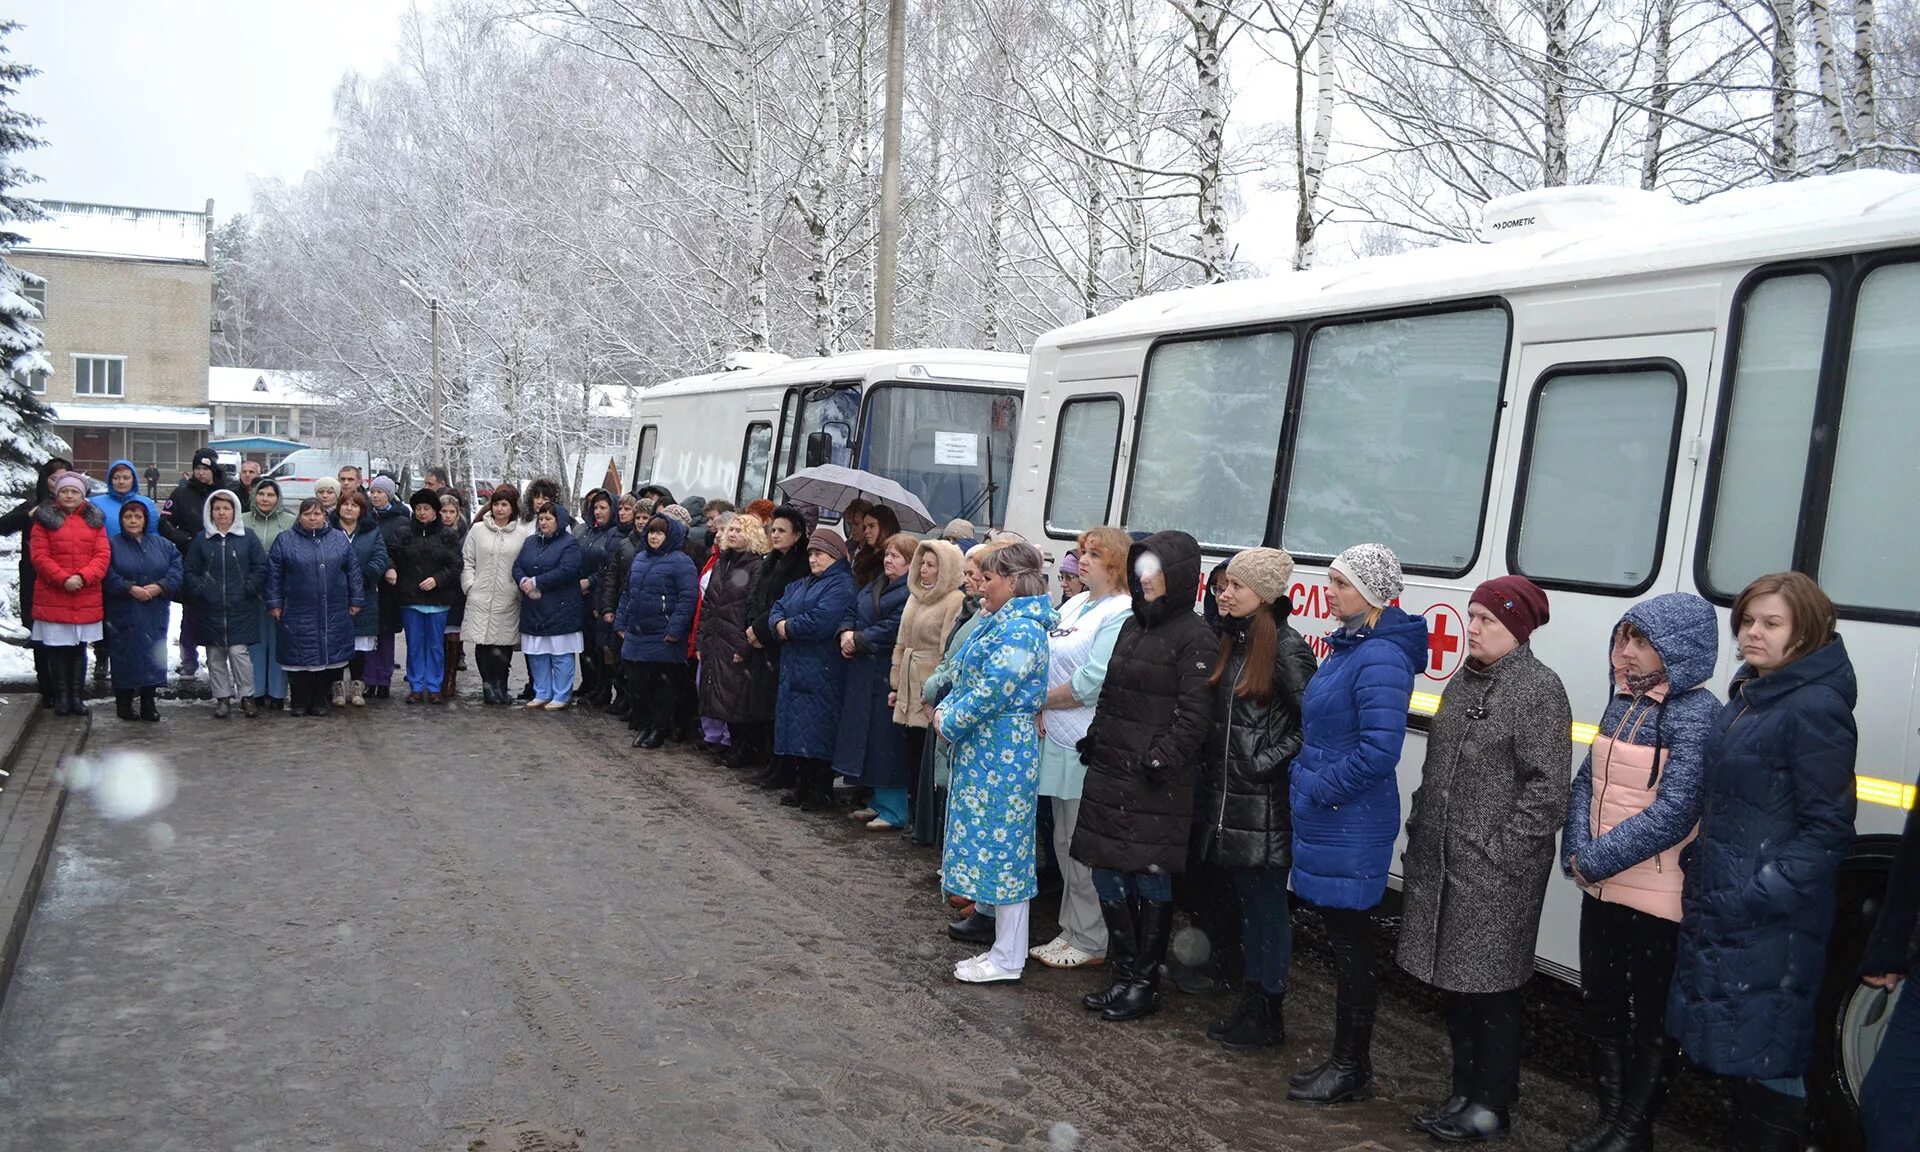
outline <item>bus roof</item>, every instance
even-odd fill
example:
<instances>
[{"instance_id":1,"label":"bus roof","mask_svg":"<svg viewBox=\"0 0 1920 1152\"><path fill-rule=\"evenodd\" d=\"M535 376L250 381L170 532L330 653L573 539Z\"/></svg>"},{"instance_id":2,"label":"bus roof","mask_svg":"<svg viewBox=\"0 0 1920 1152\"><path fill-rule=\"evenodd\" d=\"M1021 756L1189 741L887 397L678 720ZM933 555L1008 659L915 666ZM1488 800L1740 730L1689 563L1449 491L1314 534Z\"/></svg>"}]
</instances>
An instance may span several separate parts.
<instances>
[{"instance_id":1,"label":"bus roof","mask_svg":"<svg viewBox=\"0 0 1920 1152\"><path fill-rule=\"evenodd\" d=\"M1035 346L1064 346L1173 331L1199 330L1486 296L1522 289L1749 262L1771 261L1920 241L1920 176L1880 171L1857 171L1723 192L1694 204L1605 219L1582 227L1537 231L1496 243L1447 243L1398 254L1268 277L1163 292L1131 301L1105 314L1048 332Z\"/></svg>"},{"instance_id":2,"label":"bus roof","mask_svg":"<svg viewBox=\"0 0 1920 1152\"><path fill-rule=\"evenodd\" d=\"M791 360L766 367L702 374L667 381L645 388L639 395L647 400L676 395L702 394L876 377L1025 386L1028 358L1023 354L957 349L883 349L843 353L834 356Z\"/></svg>"}]
</instances>

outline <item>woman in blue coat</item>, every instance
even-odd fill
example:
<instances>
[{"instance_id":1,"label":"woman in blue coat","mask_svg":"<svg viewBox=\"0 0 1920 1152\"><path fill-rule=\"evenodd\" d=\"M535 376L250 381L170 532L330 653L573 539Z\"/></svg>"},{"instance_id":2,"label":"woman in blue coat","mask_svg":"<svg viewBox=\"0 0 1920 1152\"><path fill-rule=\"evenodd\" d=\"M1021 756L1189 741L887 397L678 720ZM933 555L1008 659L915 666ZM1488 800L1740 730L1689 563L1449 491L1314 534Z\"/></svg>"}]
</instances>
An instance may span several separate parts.
<instances>
[{"instance_id":1,"label":"woman in blue coat","mask_svg":"<svg viewBox=\"0 0 1920 1152\"><path fill-rule=\"evenodd\" d=\"M1855 838L1856 682L1830 599L1808 576L1790 572L1759 577L1736 598L1729 621L1743 660L1708 739L1705 757L1705 795L1698 837L1681 855L1685 872L1678 954L1668 1001L1667 1027L1690 1062L1736 1081L1733 1128L1727 1145L1748 1152L1799 1152L1806 1129L1806 1074L1813 1049L1815 1009L1836 909L1838 870Z\"/></svg>"},{"instance_id":2,"label":"woman in blue coat","mask_svg":"<svg viewBox=\"0 0 1920 1152\"><path fill-rule=\"evenodd\" d=\"M576 659L584 648L582 628L585 601L580 587L581 555L578 542L565 529L569 517L563 505L553 502L542 507L534 516L535 532L524 541L512 573L523 594L519 621L522 651L526 656L534 696L524 705L527 709L564 710L571 703Z\"/></svg>"},{"instance_id":3,"label":"woman in blue coat","mask_svg":"<svg viewBox=\"0 0 1920 1152\"><path fill-rule=\"evenodd\" d=\"M329 684L349 662L354 651L354 624L366 601L367 588L352 545L341 531L328 525L328 512L316 497L303 500L294 527L279 534L269 556L266 599L270 613L279 623L278 659L289 674L289 716L327 716L329 709Z\"/></svg>"},{"instance_id":4,"label":"woman in blue coat","mask_svg":"<svg viewBox=\"0 0 1920 1152\"><path fill-rule=\"evenodd\" d=\"M334 511L339 529L347 538L361 573L364 591L369 598L377 597L379 587L397 581L397 573L391 566L386 545L386 537L378 523L365 490L357 489L344 495ZM367 659L377 651L380 636L381 616L377 608L353 616L354 650L348 666L346 681L335 691L335 700L353 707L365 707L365 673Z\"/></svg>"},{"instance_id":5,"label":"woman in blue coat","mask_svg":"<svg viewBox=\"0 0 1920 1152\"><path fill-rule=\"evenodd\" d=\"M699 599L698 574L693 561L683 550L688 529L675 518L656 514L644 525L644 548L636 553L616 610L614 628L621 642L621 660L633 704L628 725L637 732L632 746L649 749L661 747L672 730L680 676L687 659L687 643Z\"/></svg>"},{"instance_id":6,"label":"woman in blue coat","mask_svg":"<svg viewBox=\"0 0 1920 1152\"><path fill-rule=\"evenodd\" d=\"M112 561L102 583L116 712L120 720L160 720L154 693L167 679L166 647L172 597L177 596L184 579L183 562L174 544L151 530L150 502L128 499L119 505L117 532L111 539ZM136 691L140 698L140 712L134 712L133 701Z\"/></svg>"},{"instance_id":7,"label":"woman in blue coat","mask_svg":"<svg viewBox=\"0 0 1920 1152\"><path fill-rule=\"evenodd\" d=\"M834 752L833 771L873 790L869 808L854 813L855 819L866 819L871 830L903 829L907 822L907 784L916 764L908 764L906 729L894 723L889 699L893 651L910 593L907 572L918 539L899 532L882 543L882 572L860 591L841 626L838 646L847 666L847 681Z\"/></svg>"},{"instance_id":8,"label":"woman in blue coat","mask_svg":"<svg viewBox=\"0 0 1920 1152\"><path fill-rule=\"evenodd\" d=\"M769 611L768 622L781 644L774 752L791 759L796 775L795 789L780 802L810 812L831 807L832 763L845 686L846 664L838 649L837 633L857 594L843 538L832 529L817 529L808 540L809 577L791 584Z\"/></svg>"},{"instance_id":9,"label":"woman in blue coat","mask_svg":"<svg viewBox=\"0 0 1920 1152\"><path fill-rule=\"evenodd\" d=\"M1290 809L1294 829L1293 892L1319 910L1335 952L1337 982L1336 1027L1330 1058L1294 1074L1288 1098L1317 1104L1354 1100L1371 1079L1370 1044L1377 992L1370 913L1382 899L1401 820L1397 775L1413 681L1428 656L1426 620L1390 605L1404 590L1398 558L1384 545L1369 543L1348 548L1329 565L1329 598L1343 625L1327 637L1330 653L1309 682L1301 703L1302 745L1289 773Z\"/></svg>"}]
</instances>

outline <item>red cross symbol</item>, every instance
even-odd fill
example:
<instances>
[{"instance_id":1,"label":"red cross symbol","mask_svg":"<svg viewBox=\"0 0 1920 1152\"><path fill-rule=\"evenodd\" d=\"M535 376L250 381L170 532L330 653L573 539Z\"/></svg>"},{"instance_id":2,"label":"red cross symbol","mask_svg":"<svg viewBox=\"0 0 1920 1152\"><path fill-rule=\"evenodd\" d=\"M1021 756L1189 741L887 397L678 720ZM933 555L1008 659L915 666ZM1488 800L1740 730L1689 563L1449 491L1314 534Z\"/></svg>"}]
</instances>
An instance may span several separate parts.
<instances>
[{"instance_id":1,"label":"red cross symbol","mask_svg":"<svg viewBox=\"0 0 1920 1152\"><path fill-rule=\"evenodd\" d=\"M1461 651L1463 634L1455 630L1456 611L1449 605L1436 603L1426 611L1429 631L1429 667L1424 674L1433 679L1445 679L1451 670L1450 665L1454 663L1453 657Z\"/></svg>"}]
</instances>

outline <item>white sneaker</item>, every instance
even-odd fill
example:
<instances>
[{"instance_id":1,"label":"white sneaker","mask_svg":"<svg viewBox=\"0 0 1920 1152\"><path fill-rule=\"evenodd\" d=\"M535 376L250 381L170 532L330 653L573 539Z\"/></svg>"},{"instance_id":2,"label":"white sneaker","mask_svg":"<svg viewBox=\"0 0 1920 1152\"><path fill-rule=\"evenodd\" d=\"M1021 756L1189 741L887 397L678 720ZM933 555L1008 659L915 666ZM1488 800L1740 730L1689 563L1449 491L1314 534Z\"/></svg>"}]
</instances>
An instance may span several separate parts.
<instances>
[{"instance_id":1,"label":"white sneaker","mask_svg":"<svg viewBox=\"0 0 1920 1152\"><path fill-rule=\"evenodd\" d=\"M364 692L365 687L363 682L355 679L351 684L351 689L348 699L350 705L356 707L366 707Z\"/></svg>"},{"instance_id":2,"label":"white sneaker","mask_svg":"<svg viewBox=\"0 0 1920 1152\"><path fill-rule=\"evenodd\" d=\"M1019 971L1008 971L1000 968L989 958L983 956L964 963L955 969L955 977L962 982L977 984L1009 982L1019 982L1023 974Z\"/></svg>"},{"instance_id":3,"label":"white sneaker","mask_svg":"<svg viewBox=\"0 0 1920 1152\"><path fill-rule=\"evenodd\" d=\"M345 683L341 680L334 680L332 687L331 702L333 707L340 707L345 706Z\"/></svg>"},{"instance_id":4,"label":"white sneaker","mask_svg":"<svg viewBox=\"0 0 1920 1152\"><path fill-rule=\"evenodd\" d=\"M870 830L880 831L897 829L898 826L887 820L876 816L864 825Z\"/></svg>"},{"instance_id":5,"label":"white sneaker","mask_svg":"<svg viewBox=\"0 0 1920 1152\"><path fill-rule=\"evenodd\" d=\"M863 807L848 814L849 819L857 821L870 821L876 818L878 814L877 811L869 807Z\"/></svg>"},{"instance_id":6,"label":"white sneaker","mask_svg":"<svg viewBox=\"0 0 1920 1152\"><path fill-rule=\"evenodd\" d=\"M545 710L554 711L564 710L568 708L570 704L566 701L556 700L547 701L544 706Z\"/></svg>"},{"instance_id":7,"label":"white sneaker","mask_svg":"<svg viewBox=\"0 0 1920 1152\"><path fill-rule=\"evenodd\" d=\"M524 707L529 710L544 709L551 701L544 700L536 697L535 699L530 700L525 703Z\"/></svg>"}]
</instances>

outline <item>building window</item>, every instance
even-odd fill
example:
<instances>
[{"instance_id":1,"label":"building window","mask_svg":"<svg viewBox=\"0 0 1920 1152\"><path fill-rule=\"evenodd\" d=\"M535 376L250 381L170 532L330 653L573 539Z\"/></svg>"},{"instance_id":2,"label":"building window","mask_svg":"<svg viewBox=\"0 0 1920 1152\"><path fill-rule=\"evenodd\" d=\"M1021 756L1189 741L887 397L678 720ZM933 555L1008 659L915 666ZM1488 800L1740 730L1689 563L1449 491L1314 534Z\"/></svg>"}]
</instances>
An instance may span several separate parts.
<instances>
[{"instance_id":1,"label":"building window","mask_svg":"<svg viewBox=\"0 0 1920 1152\"><path fill-rule=\"evenodd\" d=\"M315 412L311 409L302 409L299 414L299 436L303 439L310 439L315 438L317 425Z\"/></svg>"},{"instance_id":2,"label":"building window","mask_svg":"<svg viewBox=\"0 0 1920 1152\"><path fill-rule=\"evenodd\" d=\"M74 395L79 396L124 396L124 357L94 356L76 355L74 359Z\"/></svg>"},{"instance_id":3,"label":"building window","mask_svg":"<svg viewBox=\"0 0 1920 1152\"><path fill-rule=\"evenodd\" d=\"M34 304L39 313L39 319L44 321L47 316L46 291L46 282L44 278L32 277L28 274L23 273L20 294Z\"/></svg>"},{"instance_id":4,"label":"building window","mask_svg":"<svg viewBox=\"0 0 1920 1152\"><path fill-rule=\"evenodd\" d=\"M17 373L15 377L22 382L28 391L37 394L45 394L49 373L45 370L32 370L25 373Z\"/></svg>"},{"instance_id":5,"label":"building window","mask_svg":"<svg viewBox=\"0 0 1920 1152\"><path fill-rule=\"evenodd\" d=\"M228 436L268 436L284 438L289 431L289 415L284 411L238 409L228 408L223 419L224 434Z\"/></svg>"}]
</instances>

